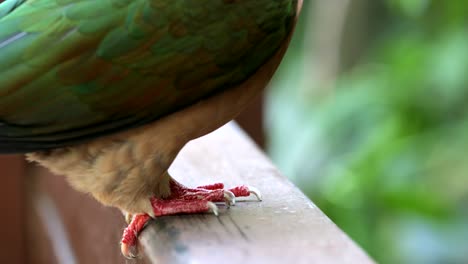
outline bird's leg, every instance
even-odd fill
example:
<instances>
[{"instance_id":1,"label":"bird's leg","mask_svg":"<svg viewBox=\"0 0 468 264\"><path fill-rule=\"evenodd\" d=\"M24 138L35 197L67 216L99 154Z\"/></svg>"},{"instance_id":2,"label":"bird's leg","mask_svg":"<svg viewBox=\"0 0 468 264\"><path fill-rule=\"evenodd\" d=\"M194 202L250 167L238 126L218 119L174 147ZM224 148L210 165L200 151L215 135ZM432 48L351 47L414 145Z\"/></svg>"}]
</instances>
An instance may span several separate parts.
<instances>
[{"instance_id":1,"label":"bird's leg","mask_svg":"<svg viewBox=\"0 0 468 264\"><path fill-rule=\"evenodd\" d=\"M127 228L125 229L121 243L122 254L127 257L134 257L136 249L137 237L152 217L168 215L212 212L218 216L218 209L214 202L225 202L228 207L235 204L235 197L246 197L254 194L261 201L261 194L254 188L243 185L226 190L224 188L224 184L219 183L191 188L185 186L172 179L169 182L171 194L165 198L151 198L150 201L153 211L146 214L137 214L133 216Z\"/></svg>"}]
</instances>

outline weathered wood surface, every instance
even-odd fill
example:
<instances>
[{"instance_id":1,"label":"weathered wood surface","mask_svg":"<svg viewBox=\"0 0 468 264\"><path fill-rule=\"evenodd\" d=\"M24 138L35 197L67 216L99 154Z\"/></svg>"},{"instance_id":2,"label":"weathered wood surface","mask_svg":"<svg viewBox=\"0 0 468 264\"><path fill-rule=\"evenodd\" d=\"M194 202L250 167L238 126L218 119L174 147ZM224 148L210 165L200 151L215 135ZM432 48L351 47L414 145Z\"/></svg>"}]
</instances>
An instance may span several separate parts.
<instances>
[{"instance_id":1,"label":"weathered wood surface","mask_svg":"<svg viewBox=\"0 0 468 264\"><path fill-rule=\"evenodd\" d=\"M196 186L222 181L229 187L242 184L255 186L261 190L264 198L263 202L256 202L254 197L227 210L224 206L220 206L220 217L209 214L159 217L145 229L140 237L140 249L155 263L224 263L372 263L371 259L352 241L329 220L323 213L274 167L271 163L235 125L229 124L209 135L189 143L182 151L170 169L171 175L187 186Z\"/></svg>"}]
</instances>

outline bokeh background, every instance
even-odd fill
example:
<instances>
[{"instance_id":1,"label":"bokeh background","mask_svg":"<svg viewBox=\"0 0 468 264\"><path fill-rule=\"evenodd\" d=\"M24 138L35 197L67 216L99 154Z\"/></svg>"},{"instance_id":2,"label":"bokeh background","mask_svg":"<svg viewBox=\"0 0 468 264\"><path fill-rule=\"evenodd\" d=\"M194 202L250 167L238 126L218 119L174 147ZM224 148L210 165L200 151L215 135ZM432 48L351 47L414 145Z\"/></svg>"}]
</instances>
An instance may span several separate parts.
<instances>
[{"instance_id":1,"label":"bokeh background","mask_svg":"<svg viewBox=\"0 0 468 264\"><path fill-rule=\"evenodd\" d=\"M343 230L379 263L468 263L468 0L304 0L303 12L295 35L286 57L263 99L259 99L238 121L268 153L284 174L288 176ZM77 255L86 263L124 263L116 244L125 223L117 209L105 210L88 196L72 191L62 177L52 177L43 170L26 165L22 156L0 158L0 166L4 175L1 197L0 210L4 214L0 255L10 263L55 263L53 252L49 252L47 235L41 228L41 208L34 209L37 193L50 193L58 205ZM257 126L264 123L264 134ZM82 243L97 240L101 243ZM81 208L70 207L79 203Z\"/></svg>"},{"instance_id":2,"label":"bokeh background","mask_svg":"<svg viewBox=\"0 0 468 264\"><path fill-rule=\"evenodd\" d=\"M288 54L266 95L265 112L266 149L274 161L331 219L380 263L468 263L468 0L306 0L300 23Z\"/></svg>"}]
</instances>

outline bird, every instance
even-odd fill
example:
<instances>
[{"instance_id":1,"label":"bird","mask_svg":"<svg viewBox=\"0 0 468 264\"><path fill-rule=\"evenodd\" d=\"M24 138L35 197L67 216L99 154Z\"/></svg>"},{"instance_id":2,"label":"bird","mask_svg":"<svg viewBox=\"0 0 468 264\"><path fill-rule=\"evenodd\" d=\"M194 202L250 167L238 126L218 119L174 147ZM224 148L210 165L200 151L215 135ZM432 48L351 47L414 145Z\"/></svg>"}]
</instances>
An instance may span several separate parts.
<instances>
[{"instance_id":1,"label":"bird","mask_svg":"<svg viewBox=\"0 0 468 264\"><path fill-rule=\"evenodd\" d=\"M0 154L23 153L29 161L38 163L56 174L64 175L76 190L89 194L104 205L118 208L124 212L128 223L121 242L122 255L135 258L137 236L150 219L165 215L211 212L218 214L216 202L235 203L235 197L255 195L261 200L259 191L246 185L225 189L222 183L190 188L172 178L167 169L185 144L216 129L231 120L266 87L287 49L303 0L0 0Z\"/></svg>"}]
</instances>

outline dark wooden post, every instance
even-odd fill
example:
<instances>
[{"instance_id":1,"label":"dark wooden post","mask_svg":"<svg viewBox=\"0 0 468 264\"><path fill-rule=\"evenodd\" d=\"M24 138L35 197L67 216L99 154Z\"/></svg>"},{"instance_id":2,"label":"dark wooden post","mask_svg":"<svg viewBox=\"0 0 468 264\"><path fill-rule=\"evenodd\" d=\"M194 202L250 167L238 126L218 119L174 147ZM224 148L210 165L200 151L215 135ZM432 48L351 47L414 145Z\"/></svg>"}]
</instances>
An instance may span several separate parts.
<instances>
[{"instance_id":1,"label":"dark wooden post","mask_svg":"<svg viewBox=\"0 0 468 264\"><path fill-rule=\"evenodd\" d=\"M0 223L2 230L0 233L0 259L9 263L25 263L25 252L24 205L24 166L25 162L22 156L0 156L0 166L2 181L0 196L0 210L1 214Z\"/></svg>"}]
</instances>

